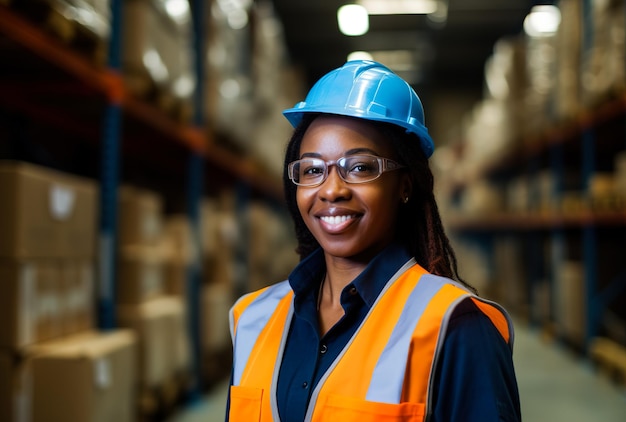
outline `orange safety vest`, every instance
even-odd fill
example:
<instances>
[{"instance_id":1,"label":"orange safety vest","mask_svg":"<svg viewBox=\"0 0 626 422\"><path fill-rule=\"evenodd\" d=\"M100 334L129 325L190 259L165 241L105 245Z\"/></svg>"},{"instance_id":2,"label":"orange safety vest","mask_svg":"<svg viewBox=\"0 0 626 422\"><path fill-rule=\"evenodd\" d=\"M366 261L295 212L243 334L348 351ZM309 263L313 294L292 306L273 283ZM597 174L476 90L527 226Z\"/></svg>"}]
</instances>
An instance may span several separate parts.
<instances>
[{"instance_id":1,"label":"orange safety vest","mask_svg":"<svg viewBox=\"0 0 626 422\"><path fill-rule=\"evenodd\" d=\"M512 346L512 324L508 315L499 305L477 297L452 280L428 273L411 259L388 282L359 328L322 378L312 393L305 421L317 422L328 421L357 422L426 421L430 406L430 391L436 365L453 309L464 299L471 298L480 310L487 315L506 341ZM231 332L234 347L233 370L233 382L230 392L229 422L279 421L276 393L278 374L293 312L293 292L286 280L280 283L242 297L231 309Z\"/></svg>"}]
</instances>

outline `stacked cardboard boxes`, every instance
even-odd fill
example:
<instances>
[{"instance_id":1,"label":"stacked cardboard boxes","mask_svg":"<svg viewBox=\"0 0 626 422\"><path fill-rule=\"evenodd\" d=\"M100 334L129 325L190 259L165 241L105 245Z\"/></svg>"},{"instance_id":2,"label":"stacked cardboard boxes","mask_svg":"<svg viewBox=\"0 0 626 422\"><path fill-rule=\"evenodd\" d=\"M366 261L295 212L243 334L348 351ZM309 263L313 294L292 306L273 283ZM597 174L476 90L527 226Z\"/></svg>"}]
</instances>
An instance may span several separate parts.
<instances>
[{"instance_id":1,"label":"stacked cardboard boxes","mask_svg":"<svg viewBox=\"0 0 626 422\"><path fill-rule=\"evenodd\" d=\"M173 295L181 298L187 300L187 275L189 266L193 263L198 254L198 247L199 239L196 240L196 235L193 231L191 223L187 215L183 214L168 215L165 221L163 245L166 256L165 269L165 290L167 294Z\"/></svg>"},{"instance_id":2,"label":"stacked cardboard boxes","mask_svg":"<svg viewBox=\"0 0 626 422\"><path fill-rule=\"evenodd\" d=\"M183 297L167 293L165 280L168 254L164 241L165 216L163 209L163 198L155 192L127 185L119 189L119 245L116 303L118 326L131 329L138 338L138 386L140 393L139 411L145 414L152 411L153 403L146 407L145 403L163 399L164 391L169 391L168 396L177 395L170 392L183 388L180 382L190 369L190 357L189 338L187 328L187 308Z\"/></svg>"},{"instance_id":3,"label":"stacked cardboard boxes","mask_svg":"<svg viewBox=\"0 0 626 422\"><path fill-rule=\"evenodd\" d=\"M61 42L78 53L84 58L99 66L105 65L111 24L110 13L110 0L4 0L0 2L10 7Z\"/></svg>"},{"instance_id":4,"label":"stacked cardboard boxes","mask_svg":"<svg viewBox=\"0 0 626 422\"><path fill-rule=\"evenodd\" d=\"M613 0L609 1L596 1L590 2L590 9L587 13L591 13L591 18L584 21L590 25L583 28L588 35L586 39L586 48L582 53L582 64L580 70L580 84L581 102L587 107L595 107L615 94L623 93L626 88L626 60L624 51L626 43L626 22L624 18L626 4L623 0ZM569 0L575 3L585 3L580 0Z\"/></svg>"},{"instance_id":5,"label":"stacked cardboard boxes","mask_svg":"<svg viewBox=\"0 0 626 422\"><path fill-rule=\"evenodd\" d=\"M231 347L229 329L229 311L242 284L247 282L246 271L241 269L242 261L238 253L239 245L245 240L246 222L238 220L234 192L223 191L219 197L204 198L201 210L201 229L200 240L202 253L203 275L201 290L200 320L201 334L200 343L201 347L203 376L207 384L228 375L231 364L230 357Z\"/></svg>"},{"instance_id":6,"label":"stacked cardboard boxes","mask_svg":"<svg viewBox=\"0 0 626 422\"><path fill-rule=\"evenodd\" d=\"M571 345L577 348L584 348L586 329L586 317L585 286L584 263L573 260L562 261L556 271L554 299L554 317L556 325L557 334Z\"/></svg>"},{"instance_id":7,"label":"stacked cardboard boxes","mask_svg":"<svg viewBox=\"0 0 626 422\"><path fill-rule=\"evenodd\" d=\"M182 123L189 123L192 115L191 98L195 85L195 78L193 74L191 14L187 2L177 2L176 11L163 0L128 0L123 2L123 75L126 85L131 92L139 97L154 101L164 111Z\"/></svg>"},{"instance_id":8,"label":"stacked cardboard boxes","mask_svg":"<svg viewBox=\"0 0 626 422\"><path fill-rule=\"evenodd\" d=\"M134 337L128 332L117 331L105 334L94 331L94 283L97 188L93 181L25 163L4 161L0 163L0 226L0 393L0 420L25 422L32 421L105 420L113 414L118 421L132 421L133 408L125 404L131 400L134 381L134 368L127 360L134 352ZM87 375L97 367L106 384L97 385L97 379ZM65 400L69 391L78 392L71 401ZM63 388L58 388L58 374L62 374Z\"/></svg>"}]
</instances>

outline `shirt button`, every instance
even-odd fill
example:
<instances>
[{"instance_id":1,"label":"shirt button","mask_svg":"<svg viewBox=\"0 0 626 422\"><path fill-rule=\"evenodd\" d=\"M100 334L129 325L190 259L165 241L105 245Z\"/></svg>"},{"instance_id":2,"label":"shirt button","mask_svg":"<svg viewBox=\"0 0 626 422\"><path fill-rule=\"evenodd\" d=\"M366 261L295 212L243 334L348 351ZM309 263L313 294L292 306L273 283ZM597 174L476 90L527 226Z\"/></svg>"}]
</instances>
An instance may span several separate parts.
<instances>
[{"instance_id":1,"label":"shirt button","mask_svg":"<svg viewBox=\"0 0 626 422\"><path fill-rule=\"evenodd\" d=\"M302 384L302 388L305 389L308 387L308 383L307 382L303 382Z\"/></svg>"},{"instance_id":2,"label":"shirt button","mask_svg":"<svg viewBox=\"0 0 626 422\"><path fill-rule=\"evenodd\" d=\"M352 286L349 290L349 294L353 296L357 294L357 290L355 286Z\"/></svg>"},{"instance_id":3,"label":"shirt button","mask_svg":"<svg viewBox=\"0 0 626 422\"><path fill-rule=\"evenodd\" d=\"M322 344L320 348L320 352L321 354L325 354L327 351L327 345L323 344Z\"/></svg>"}]
</instances>

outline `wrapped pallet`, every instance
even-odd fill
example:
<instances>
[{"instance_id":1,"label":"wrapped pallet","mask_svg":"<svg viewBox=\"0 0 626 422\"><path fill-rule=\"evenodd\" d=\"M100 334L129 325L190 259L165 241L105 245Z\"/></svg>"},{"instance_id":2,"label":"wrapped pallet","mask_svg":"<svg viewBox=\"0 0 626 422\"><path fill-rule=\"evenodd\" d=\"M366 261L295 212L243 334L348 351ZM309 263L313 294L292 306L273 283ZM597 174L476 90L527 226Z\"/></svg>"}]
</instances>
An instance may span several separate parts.
<instances>
[{"instance_id":1,"label":"wrapped pallet","mask_svg":"<svg viewBox=\"0 0 626 422\"><path fill-rule=\"evenodd\" d=\"M583 52L583 62L581 72L582 103L587 107L596 106L611 96L626 89L626 34L625 5L623 0L602 0L590 2L591 7L590 18L584 21L590 25L583 29L590 35L586 38L592 40Z\"/></svg>"},{"instance_id":2,"label":"wrapped pallet","mask_svg":"<svg viewBox=\"0 0 626 422\"><path fill-rule=\"evenodd\" d=\"M140 97L156 100L156 104L165 111L185 121L189 121L191 114L190 110L191 98L195 84L195 79L193 75L191 17L188 2L177 2L177 9L168 8L165 0L128 0L123 2L123 41L124 45L122 62L124 79L131 92Z\"/></svg>"},{"instance_id":3,"label":"wrapped pallet","mask_svg":"<svg viewBox=\"0 0 626 422\"><path fill-rule=\"evenodd\" d=\"M558 2L562 18L556 37L556 72L553 103L556 120L566 121L576 117L581 110L580 91L580 72L582 37L582 0L562 0Z\"/></svg>"}]
</instances>

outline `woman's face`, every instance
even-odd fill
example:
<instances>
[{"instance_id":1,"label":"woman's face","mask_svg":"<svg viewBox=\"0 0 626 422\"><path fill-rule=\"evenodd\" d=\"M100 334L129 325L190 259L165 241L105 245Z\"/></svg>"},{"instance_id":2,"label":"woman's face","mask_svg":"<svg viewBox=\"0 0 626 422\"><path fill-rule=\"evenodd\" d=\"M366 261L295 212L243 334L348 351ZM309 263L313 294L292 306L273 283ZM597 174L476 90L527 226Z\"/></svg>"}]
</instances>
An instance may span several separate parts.
<instances>
[{"instance_id":1,"label":"woman's face","mask_svg":"<svg viewBox=\"0 0 626 422\"><path fill-rule=\"evenodd\" d=\"M348 183L341 179L335 166L329 166L327 179L320 186L308 187L298 186L296 196L298 208L306 225L326 253L332 256L363 261L368 261L391 242L394 236L398 210L403 198L410 193L410 181L408 175L400 170L385 172L376 180L360 184ZM334 161L342 157L358 154L372 155L396 160L389 142L368 122L337 116L319 116L308 128L302 140L300 148L300 158L315 157L328 161Z\"/></svg>"}]
</instances>

